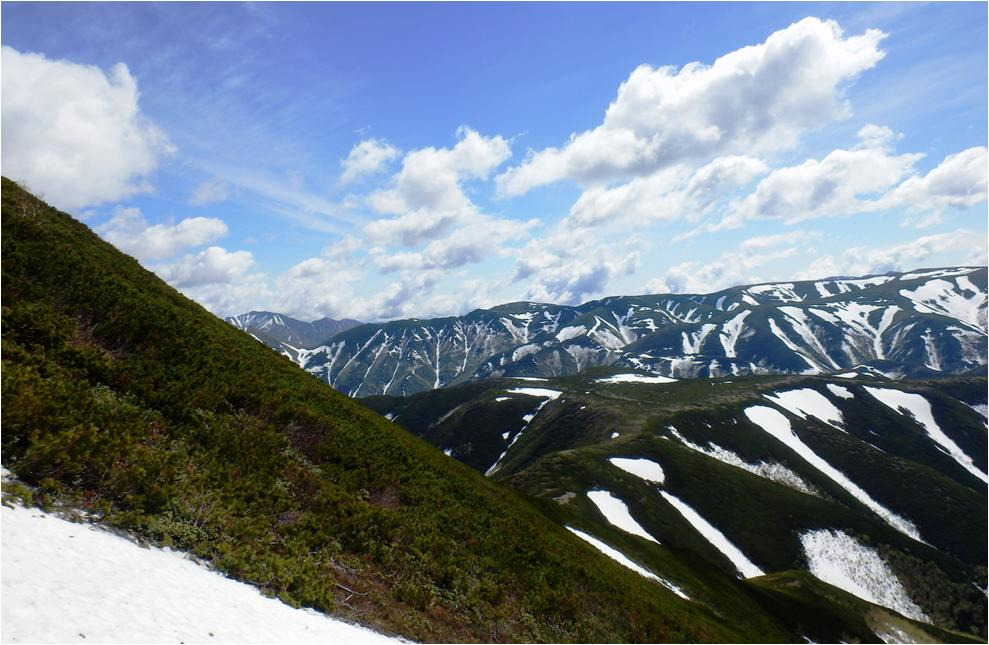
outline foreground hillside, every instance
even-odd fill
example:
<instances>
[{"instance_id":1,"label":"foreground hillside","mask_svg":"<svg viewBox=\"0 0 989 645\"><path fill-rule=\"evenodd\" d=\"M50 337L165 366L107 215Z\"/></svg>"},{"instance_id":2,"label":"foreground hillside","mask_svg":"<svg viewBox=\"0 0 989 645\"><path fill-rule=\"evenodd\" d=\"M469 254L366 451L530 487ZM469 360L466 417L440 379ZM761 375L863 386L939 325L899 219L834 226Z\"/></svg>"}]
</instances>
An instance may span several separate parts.
<instances>
[{"instance_id":1,"label":"foreground hillside","mask_svg":"<svg viewBox=\"0 0 989 645\"><path fill-rule=\"evenodd\" d=\"M918 619L986 637L987 446L985 376L965 376L919 381L889 381L863 370L840 377L776 376L677 381L653 375L598 370L562 379L515 378L487 380L406 397L371 397L364 402L476 470L544 501L544 510L561 523L597 537L638 563L647 563L688 596L718 603L697 562L762 585L781 578L762 574L799 568L858 597ZM678 569L672 556L694 563L690 570Z\"/></svg>"},{"instance_id":2,"label":"foreground hillside","mask_svg":"<svg viewBox=\"0 0 989 645\"><path fill-rule=\"evenodd\" d=\"M327 339L324 346L296 353L302 367L350 396L407 395L482 378L510 376L559 377L602 366L644 369L669 377L713 377L758 374L826 374L867 366L891 376L927 376L964 372L986 364L986 268L954 267L864 277L753 285L699 295L681 294L611 297L574 307L524 302L477 310L460 317L420 320L414 319L361 325Z\"/></svg>"}]
</instances>

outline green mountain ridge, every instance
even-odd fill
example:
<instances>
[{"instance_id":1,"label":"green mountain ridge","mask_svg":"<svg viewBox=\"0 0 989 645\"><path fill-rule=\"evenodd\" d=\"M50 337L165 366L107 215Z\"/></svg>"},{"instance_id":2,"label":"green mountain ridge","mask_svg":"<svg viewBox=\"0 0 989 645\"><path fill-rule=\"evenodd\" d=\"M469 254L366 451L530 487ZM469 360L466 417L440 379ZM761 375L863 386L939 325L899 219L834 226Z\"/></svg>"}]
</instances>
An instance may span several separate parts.
<instances>
[{"instance_id":1,"label":"green mountain ridge","mask_svg":"<svg viewBox=\"0 0 989 645\"><path fill-rule=\"evenodd\" d=\"M602 537L638 562L646 562L650 551L674 549L731 575L736 567L685 521L661 494L673 494L711 522L763 570L775 572L809 567L801 537L813 530L841 531L880 554L918 605L940 625L985 636L986 498L986 484L946 453L914 418L883 404L869 392L894 390L920 396L931 403L934 420L985 473L986 423L970 406L986 404L986 377L961 376L905 383L868 377L768 376L664 383L603 382L616 371L600 369L587 374L544 380L497 379L403 397L370 397L363 401L459 460L518 490L544 501L544 510L560 522ZM818 468L751 422L743 412L753 406L774 408L786 417L802 442L885 508L915 524L924 543L910 538ZM649 547L612 526L587 495L601 489L624 501L636 521L663 544ZM792 392L812 392L831 403L842 417L838 428L805 413L805 419L769 398ZM662 467L666 481L657 487L608 463L613 458L650 460ZM698 582L672 575L672 580L690 592ZM543 405L540 390L560 393Z\"/></svg>"},{"instance_id":2,"label":"green mountain ridge","mask_svg":"<svg viewBox=\"0 0 989 645\"><path fill-rule=\"evenodd\" d=\"M190 551L230 576L251 583L289 603L314 607L408 638L427 641L740 642L791 642L799 639L880 641L878 633L892 622L933 641L967 641L969 637L897 616L795 571L742 581L689 549L655 549L553 501L520 475L541 472L559 482L552 470L520 470L507 461L504 475L518 492L457 462L355 401L350 400L193 303L66 214L56 211L4 178L2 190L2 447L3 465L33 489L32 498L43 506L71 506L152 542ZM689 582L697 600L687 601L605 557L564 528L584 526L662 575Z\"/></svg>"}]
</instances>

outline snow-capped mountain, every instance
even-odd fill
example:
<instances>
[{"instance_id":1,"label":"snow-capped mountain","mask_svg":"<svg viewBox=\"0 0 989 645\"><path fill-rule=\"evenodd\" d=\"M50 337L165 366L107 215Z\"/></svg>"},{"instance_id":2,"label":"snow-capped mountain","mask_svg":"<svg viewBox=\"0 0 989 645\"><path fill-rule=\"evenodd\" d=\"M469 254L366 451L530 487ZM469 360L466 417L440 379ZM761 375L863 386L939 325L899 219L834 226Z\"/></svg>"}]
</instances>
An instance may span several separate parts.
<instances>
[{"instance_id":1,"label":"snow-capped mountain","mask_svg":"<svg viewBox=\"0 0 989 645\"><path fill-rule=\"evenodd\" d=\"M895 376L959 373L986 365L986 267L955 267L860 277L838 277L814 281L771 283L731 288L710 294L675 294L611 297L574 307L523 302L476 310L464 316L426 320L414 319L368 324L338 334L323 346L298 353L302 367L351 397L382 394L405 395L480 378L506 376L562 376L599 366L631 367L670 377L713 377L729 375L784 373L836 373L862 366Z\"/></svg>"},{"instance_id":2,"label":"snow-capped mountain","mask_svg":"<svg viewBox=\"0 0 989 645\"><path fill-rule=\"evenodd\" d=\"M231 325L248 333L257 339L289 357L293 361L300 362L300 354L305 350L320 346L336 334L361 325L359 321L349 319L337 320L326 318L310 322L301 321L282 314L264 311L252 311L247 313L224 319Z\"/></svg>"}]
</instances>

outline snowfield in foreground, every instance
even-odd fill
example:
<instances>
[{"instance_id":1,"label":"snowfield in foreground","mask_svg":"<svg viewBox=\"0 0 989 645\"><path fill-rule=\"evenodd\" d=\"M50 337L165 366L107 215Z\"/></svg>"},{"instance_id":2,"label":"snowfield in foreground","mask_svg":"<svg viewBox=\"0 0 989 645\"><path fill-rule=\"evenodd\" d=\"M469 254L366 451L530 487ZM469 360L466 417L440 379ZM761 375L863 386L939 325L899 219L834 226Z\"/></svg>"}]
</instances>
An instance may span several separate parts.
<instances>
[{"instance_id":1,"label":"snowfield in foreground","mask_svg":"<svg viewBox=\"0 0 989 645\"><path fill-rule=\"evenodd\" d=\"M141 547L121 537L86 524L76 524L35 509L2 507L2 641L6 642L227 643L272 643L276 642L337 643L390 642L384 635L308 610L296 609L261 594L257 589L199 565L175 551Z\"/></svg>"}]
</instances>

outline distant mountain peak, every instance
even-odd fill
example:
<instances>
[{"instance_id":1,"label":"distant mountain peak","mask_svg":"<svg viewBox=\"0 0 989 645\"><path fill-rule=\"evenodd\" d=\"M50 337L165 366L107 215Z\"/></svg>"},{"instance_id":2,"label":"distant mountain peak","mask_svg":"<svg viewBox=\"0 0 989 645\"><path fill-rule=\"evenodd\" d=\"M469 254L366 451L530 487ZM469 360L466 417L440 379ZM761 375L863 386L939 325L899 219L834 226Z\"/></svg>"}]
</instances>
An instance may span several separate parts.
<instances>
[{"instance_id":1,"label":"distant mountain peak","mask_svg":"<svg viewBox=\"0 0 989 645\"><path fill-rule=\"evenodd\" d=\"M276 312L253 310L247 313L225 318L226 322L248 333L258 340L278 351L301 365L307 350L320 346L337 334L360 325L359 321L349 319L337 320L327 317L308 322L299 320Z\"/></svg>"}]
</instances>

